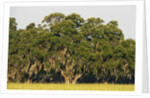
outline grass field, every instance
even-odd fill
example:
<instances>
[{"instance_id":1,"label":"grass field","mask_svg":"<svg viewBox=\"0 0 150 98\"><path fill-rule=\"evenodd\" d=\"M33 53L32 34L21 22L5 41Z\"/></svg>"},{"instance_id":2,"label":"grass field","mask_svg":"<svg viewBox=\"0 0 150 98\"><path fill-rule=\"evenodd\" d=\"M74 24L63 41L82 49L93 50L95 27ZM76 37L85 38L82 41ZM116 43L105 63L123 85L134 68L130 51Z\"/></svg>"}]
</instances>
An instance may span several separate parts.
<instances>
[{"instance_id":1,"label":"grass field","mask_svg":"<svg viewBox=\"0 0 150 98\"><path fill-rule=\"evenodd\" d=\"M13 89L18 90L16 89L20 90L18 89L29 90L94 90L109 91L134 91L134 84L68 84L70 85L64 84L51 84L53 83L48 84L36 83L32 84L28 84L14 83L8 83L7 85L7 89Z\"/></svg>"}]
</instances>

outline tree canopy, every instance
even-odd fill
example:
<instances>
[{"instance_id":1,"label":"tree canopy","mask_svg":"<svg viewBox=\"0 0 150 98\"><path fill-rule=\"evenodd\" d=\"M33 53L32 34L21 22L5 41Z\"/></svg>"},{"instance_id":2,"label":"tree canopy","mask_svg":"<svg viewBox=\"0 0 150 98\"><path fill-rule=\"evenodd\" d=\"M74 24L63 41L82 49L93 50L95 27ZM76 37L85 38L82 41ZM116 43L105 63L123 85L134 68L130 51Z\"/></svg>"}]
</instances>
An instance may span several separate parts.
<instances>
[{"instance_id":1,"label":"tree canopy","mask_svg":"<svg viewBox=\"0 0 150 98\"><path fill-rule=\"evenodd\" d=\"M134 83L135 61L135 40L131 39L124 39L124 35L122 31L118 26L118 22L113 20L106 24L104 24L104 20L100 18L91 17L86 20L79 15L80 14L73 13L67 16L61 13L53 13L44 17L41 24L36 25L35 23L31 23L27 25L25 29L17 29L17 24L15 18L11 17L10 19L9 32L9 48L8 71L8 82L36 83L38 82L47 83L64 83L68 84L83 83L105 83L103 82L112 83Z\"/></svg>"}]
</instances>

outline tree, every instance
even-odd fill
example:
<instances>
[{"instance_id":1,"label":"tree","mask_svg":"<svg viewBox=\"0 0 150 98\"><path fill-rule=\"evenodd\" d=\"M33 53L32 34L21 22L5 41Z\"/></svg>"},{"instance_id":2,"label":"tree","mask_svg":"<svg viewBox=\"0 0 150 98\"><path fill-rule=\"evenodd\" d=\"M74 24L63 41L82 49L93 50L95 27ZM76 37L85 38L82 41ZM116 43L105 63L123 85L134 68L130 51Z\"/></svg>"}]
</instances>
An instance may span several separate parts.
<instances>
[{"instance_id":1,"label":"tree","mask_svg":"<svg viewBox=\"0 0 150 98\"><path fill-rule=\"evenodd\" d=\"M124 35L122 31L118 26L118 21L111 21L105 25L103 19L99 18L92 17L85 20L78 14L74 13L70 14L66 16L61 13L53 13L43 18L43 23L36 25L35 23L31 23L27 25L25 29L17 29L17 24L14 18L10 18L9 35L9 48L8 71L8 82L39 83L39 82L50 83L64 83L68 84L83 83L102 83L106 82L111 83L134 83L135 59L135 40L131 39L124 39Z\"/></svg>"},{"instance_id":2,"label":"tree","mask_svg":"<svg viewBox=\"0 0 150 98\"><path fill-rule=\"evenodd\" d=\"M86 54L86 57L88 52L89 54L90 50L88 50L88 47L90 47L87 43L83 42L87 40L84 40L82 43L81 41L83 37L82 35L78 35L75 23L71 20L64 20L59 23L55 25L52 27L52 31L56 37L55 36L53 40L56 41L52 43L56 46L56 52L52 52L54 53L52 57L52 61L50 62L55 62L51 65L55 67L53 68L61 72L61 74L64 78L65 79L65 83L69 84L72 83L76 83L77 79L80 78L85 71L85 66L87 66L87 65L83 60L88 60L85 58L84 57L82 61L81 62L82 57L80 56L84 56L85 57ZM79 49L87 49L84 51ZM77 62L77 60L80 60L80 63ZM80 53L78 52L83 51Z\"/></svg>"}]
</instances>

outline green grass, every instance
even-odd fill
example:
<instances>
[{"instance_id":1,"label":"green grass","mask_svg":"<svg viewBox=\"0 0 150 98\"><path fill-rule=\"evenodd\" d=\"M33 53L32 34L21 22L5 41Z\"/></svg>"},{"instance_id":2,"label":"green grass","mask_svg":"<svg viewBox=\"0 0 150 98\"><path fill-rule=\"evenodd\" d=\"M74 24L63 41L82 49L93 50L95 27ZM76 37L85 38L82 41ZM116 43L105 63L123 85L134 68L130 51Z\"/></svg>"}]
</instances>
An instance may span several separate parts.
<instances>
[{"instance_id":1,"label":"green grass","mask_svg":"<svg viewBox=\"0 0 150 98\"><path fill-rule=\"evenodd\" d=\"M51 83L47 84L37 83L30 84L24 83L8 83L7 85L7 89L13 89L17 90L15 89L22 90L20 89L27 90L94 90L109 91L134 91L134 84L72 84L66 85L68 84L55 84Z\"/></svg>"}]
</instances>

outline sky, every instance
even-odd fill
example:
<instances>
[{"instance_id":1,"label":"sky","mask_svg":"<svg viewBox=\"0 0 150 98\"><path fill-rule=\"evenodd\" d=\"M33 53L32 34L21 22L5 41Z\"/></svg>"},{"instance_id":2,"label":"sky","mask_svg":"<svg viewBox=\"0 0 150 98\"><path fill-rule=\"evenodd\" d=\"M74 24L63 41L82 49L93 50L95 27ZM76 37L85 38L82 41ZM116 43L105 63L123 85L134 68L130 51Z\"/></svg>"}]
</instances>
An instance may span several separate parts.
<instances>
[{"instance_id":1,"label":"sky","mask_svg":"<svg viewBox=\"0 0 150 98\"><path fill-rule=\"evenodd\" d=\"M36 25L41 23L45 16L46 16L52 13L59 12L64 13L62 14L68 15L72 13L76 13L78 14L85 19L92 17L98 17L104 20L105 22L105 24L112 20L114 20L118 21L119 27L123 32L125 39L126 39L130 38L135 39L135 35L136 17L136 6L132 5L126 5L118 6L120 5L108 6L100 5L98 6L48 6L30 7L11 7L10 10L10 17L15 17L18 24L17 28L20 29L20 28L23 29L30 23L34 22Z\"/></svg>"}]
</instances>

